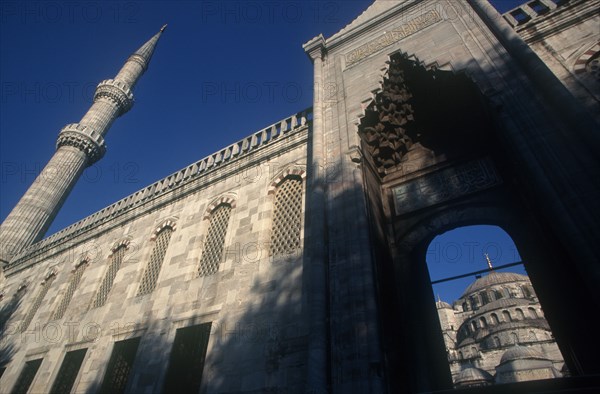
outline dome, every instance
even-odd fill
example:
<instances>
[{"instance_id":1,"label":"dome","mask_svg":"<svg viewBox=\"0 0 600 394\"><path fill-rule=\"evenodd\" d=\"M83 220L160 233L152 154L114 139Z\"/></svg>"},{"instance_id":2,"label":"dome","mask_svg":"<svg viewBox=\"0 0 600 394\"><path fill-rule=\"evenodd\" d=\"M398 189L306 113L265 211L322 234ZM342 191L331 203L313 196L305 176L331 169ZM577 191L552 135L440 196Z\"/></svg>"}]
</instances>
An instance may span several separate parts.
<instances>
[{"instance_id":1,"label":"dome","mask_svg":"<svg viewBox=\"0 0 600 394\"><path fill-rule=\"evenodd\" d=\"M443 301L440 300L436 302L436 305L437 309L444 309L446 308L453 309L451 305Z\"/></svg>"},{"instance_id":2,"label":"dome","mask_svg":"<svg viewBox=\"0 0 600 394\"><path fill-rule=\"evenodd\" d=\"M499 272L493 271L489 273L489 274L478 279L470 285L466 289L461 297L462 298L470 294L485 288L495 285L512 282L529 281L529 278L525 275L509 272Z\"/></svg>"},{"instance_id":3,"label":"dome","mask_svg":"<svg viewBox=\"0 0 600 394\"><path fill-rule=\"evenodd\" d=\"M546 360L548 359L536 350L530 347L518 346L518 345L511 348L505 352L502 356L500 363L501 364L511 361L527 359L537 359Z\"/></svg>"},{"instance_id":4,"label":"dome","mask_svg":"<svg viewBox=\"0 0 600 394\"><path fill-rule=\"evenodd\" d=\"M474 384L489 383L493 381L493 376L489 373L481 369L474 367L467 367L461 371L456 375L455 382L457 386L469 385Z\"/></svg>"}]
</instances>

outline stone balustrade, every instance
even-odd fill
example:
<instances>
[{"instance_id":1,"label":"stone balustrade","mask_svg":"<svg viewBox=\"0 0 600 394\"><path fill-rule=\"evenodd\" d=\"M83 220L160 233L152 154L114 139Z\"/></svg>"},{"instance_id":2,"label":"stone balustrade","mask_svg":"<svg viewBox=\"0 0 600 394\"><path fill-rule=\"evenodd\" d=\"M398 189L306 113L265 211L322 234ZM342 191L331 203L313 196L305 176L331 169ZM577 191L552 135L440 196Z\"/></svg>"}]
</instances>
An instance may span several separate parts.
<instances>
[{"instance_id":1,"label":"stone balustrade","mask_svg":"<svg viewBox=\"0 0 600 394\"><path fill-rule=\"evenodd\" d=\"M167 193L175 188L193 181L208 174L214 170L223 166L230 162L255 152L271 144L277 140L285 138L301 130L311 122L313 114L311 107L303 111L283 119L246 137L239 141L224 148L136 192L32 245L21 253L9 266L9 270L21 264L31 257L42 253L81 233L94 228L122 213L135 208L150 200Z\"/></svg>"}]
</instances>

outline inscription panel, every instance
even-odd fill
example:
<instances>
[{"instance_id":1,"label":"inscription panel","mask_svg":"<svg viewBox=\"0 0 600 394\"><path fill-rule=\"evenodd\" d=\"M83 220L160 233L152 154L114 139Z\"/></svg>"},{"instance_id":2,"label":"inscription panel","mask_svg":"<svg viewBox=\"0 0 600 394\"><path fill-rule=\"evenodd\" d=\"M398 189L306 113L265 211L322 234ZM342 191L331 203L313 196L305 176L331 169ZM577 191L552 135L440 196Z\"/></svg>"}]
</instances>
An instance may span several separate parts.
<instances>
[{"instance_id":1,"label":"inscription panel","mask_svg":"<svg viewBox=\"0 0 600 394\"><path fill-rule=\"evenodd\" d=\"M466 195L493 187L503 182L497 173L491 160L487 158L464 163L438 171L410 181L393 188L393 196L396 215L404 214Z\"/></svg>"},{"instance_id":2,"label":"inscription panel","mask_svg":"<svg viewBox=\"0 0 600 394\"><path fill-rule=\"evenodd\" d=\"M370 55L379 51L413 34L442 20L442 18L436 10L431 10L423 14L410 20L405 24L396 29L381 36L349 52L345 57L347 68Z\"/></svg>"}]
</instances>

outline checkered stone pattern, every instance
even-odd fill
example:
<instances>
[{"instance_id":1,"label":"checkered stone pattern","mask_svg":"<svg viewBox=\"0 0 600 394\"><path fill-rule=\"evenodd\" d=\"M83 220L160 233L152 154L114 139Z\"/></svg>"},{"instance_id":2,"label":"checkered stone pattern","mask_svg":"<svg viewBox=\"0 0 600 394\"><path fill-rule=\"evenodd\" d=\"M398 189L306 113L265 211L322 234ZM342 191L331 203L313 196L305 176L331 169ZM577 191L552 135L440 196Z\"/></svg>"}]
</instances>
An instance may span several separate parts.
<instances>
[{"instance_id":1,"label":"checkered stone pattern","mask_svg":"<svg viewBox=\"0 0 600 394\"><path fill-rule=\"evenodd\" d=\"M157 235L154 247L151 254L150 261L143 276L137 295L139 296L151 293L154 289L156 285L166 252L173 230L171 227L166 227Z\"/></svg>"},{"instance_id":2,"label":"checkered stone pattern","mask_svg":"<svg viewBox=\"0 0 600 394\"><path fill-rule=\"evenodd\" d=\"M110 265L97 293L91 308L96 308L104 305L107 299L113 284L115 276L120 268L127 246L120 246L117 250L113 252Z\"/></svg>"},{"instance_id":3,"label":"checkered stone pattern","mask_svg":"<svg viewBox=\"0 0 600 394\"><path fill-rule=\"evenodd\" d=\"M231 206L227 204L222 204L214 210L210 218L210 222L204 250L201 258L199 270L199 276L208 276L217 272L222 258L223 251L231 210Z\"/></svg>"},{"instance_id":4,"label":"checkered stone pattern","mask_svg":"<svg viewBox=\"0 0 600 394\"><path fill-rule=\"evenodd\" d=\"M55 278L55 275L52 275L45 280L41 285L41 288L38 293L29 310L23 320L20 328L21 332L25 332L33 319L35 314L41 305L41 304L51 285Z\"/></svg>"},{"instance_id":5,"label":"checkered stone pattern","mask_svg":"<svg viewBox=\"0 0 600 394\"><path fill-rule=\"evenodd\" d=\"M69 283L68 287L60 303L53 316L53 319L61 319L64 315L69 304L86 268L88 264L84 262L84 263L79 264L71 275L71 279Z\"/></svg>"},{"instance_id":6,"label":"checkered stone pattern","mask_svg":"<svg viewBox=\"0 0 600 394\"><path fill-rule=\"evenodd\" d=\"M300 248L301 221L302 205L302 180L295 177L289 177L282 182L278 187L275 193L274 212L270 250L270 255L275 256L290 254Z\"/></svg>"}]
</instances>

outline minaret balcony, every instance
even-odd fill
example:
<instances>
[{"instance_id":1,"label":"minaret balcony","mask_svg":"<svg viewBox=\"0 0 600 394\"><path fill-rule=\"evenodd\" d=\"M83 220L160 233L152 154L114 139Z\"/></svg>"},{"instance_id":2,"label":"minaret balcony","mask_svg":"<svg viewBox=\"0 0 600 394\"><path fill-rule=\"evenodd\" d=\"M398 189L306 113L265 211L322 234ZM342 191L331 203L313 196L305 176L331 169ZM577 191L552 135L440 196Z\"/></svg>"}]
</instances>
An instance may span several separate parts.
<instances>
[{"instance_id":1,"label":"minaret balcony","mask_svg":"<svg viewBox=\"0 0 600 394\"><path fill-rule=\"evenodd\" d=\"M94 97L94 101L104 98L109 100L116 104L119 109L119 116L129 111L132 107L134 103L134 96L129 86L124 82L117 80L109 79L103 81L98 84Z\"/></svg>"},{"instance_id":2,"label":"minaret balcony","mask_svg":"<svg viewBox=\"0 0 600 394\"><path fill-rule=\"evenodd\" d=\"M78 123L69 124L61 129L57 142L57 149L63 146L71 146L79 149L87 155L88 159L88 166L94 163L103 157L106 151L106 146L103 137L91 127L82 125Z\"/></svg>"}]
</instances>

